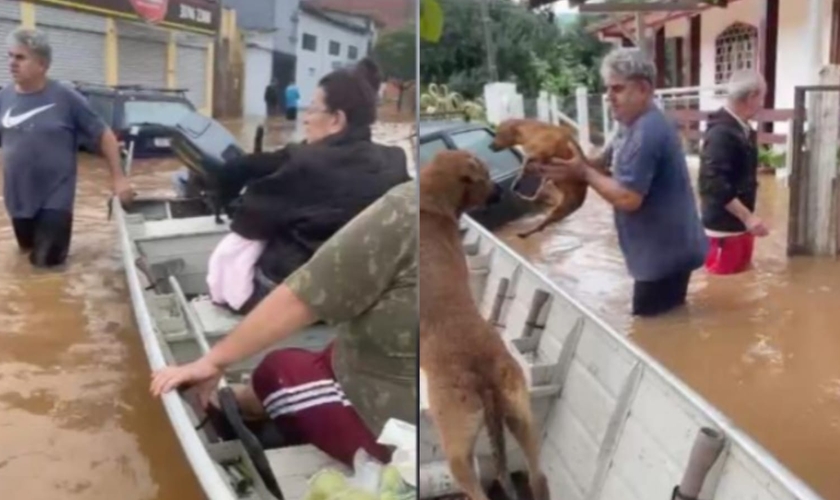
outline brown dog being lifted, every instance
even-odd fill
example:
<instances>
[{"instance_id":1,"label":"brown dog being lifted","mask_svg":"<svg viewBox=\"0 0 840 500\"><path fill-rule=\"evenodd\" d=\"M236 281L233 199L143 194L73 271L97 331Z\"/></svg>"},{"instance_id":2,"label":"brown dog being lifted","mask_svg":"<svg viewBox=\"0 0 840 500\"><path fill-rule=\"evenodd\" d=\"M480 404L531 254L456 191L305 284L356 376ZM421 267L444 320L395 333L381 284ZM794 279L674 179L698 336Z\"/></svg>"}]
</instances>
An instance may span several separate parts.
<instances>
[{"instance_id":1,"label":"brown dog being lifted","mask_svg":"<svg viewBox=\"0 0 840 500\"><path fill-rule=\"evenodd\" d=\"M521 446L527 459L531 491L535 500L549 500L546 478L539 468L537 436L533 427L528 387L523 371L493 327L481 316L468 285L469 274L459 231L459 217L465 210L484 205L497 193L486 168L476 157L465 151L441 151L420 172L420 364L426 377L430 410L453 476L470 500L487 500L473 468L473 451L480 430L486 423L500 484L510 498L515 498L507 466L504 442L505 424Z\"/></svg>"},{"instance_id":2,"label":"brown dog being lifted","mask_svg":"<svg viewBox=\"0 0 840 500\"><path fill-rule=\"evenodd\" d=\"M586 157L575 137L575 131L567 125L557 126L531 119L510 119L503 122L498 126L494 140L489 148L496 151L519 145L525 150L525 158L519 176L514 184L518 183L524 174L529 171L528 163L532 160L542 163L548 163L552 158L571 159L575 149L579 156L585 159ZM553 184L562 195L562 201L551 209L539 224L519 234L522 239L543 230L549 225L562 220L582 206L588 193L588 186L586 182L572 179L558 182ZM543 177L541 185L534 197L522 197L528 199L535 199L549 181Z\"/></svg>"}]
</instances>

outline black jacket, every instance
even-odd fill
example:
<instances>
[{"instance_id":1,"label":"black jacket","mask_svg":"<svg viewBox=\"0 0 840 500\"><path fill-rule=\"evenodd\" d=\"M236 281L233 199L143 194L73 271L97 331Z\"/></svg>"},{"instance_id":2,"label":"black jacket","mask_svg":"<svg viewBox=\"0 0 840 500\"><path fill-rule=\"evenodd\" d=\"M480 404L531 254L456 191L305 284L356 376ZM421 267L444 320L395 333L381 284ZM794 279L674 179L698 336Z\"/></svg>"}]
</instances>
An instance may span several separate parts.
<instances>
[{"instance_id":1,"label":"black jacket","mask_svg":"<svg viewBox=\"0 0 840 500\"><path fill-rule=\"evenodd\" d=\"M338 230L392 187L410 179L407 169L407 159L403 148L376 144L371 141L370 129L348 131L312 144L296 145L283 154L284 160L275 172L249 183L234 212L230 229L245 238L266 241L267 245L257 264L264 274L275 283L280 283L291 273L311 258L315 251Z\"/></svg>"},{"instance_id":2,"label":"black jacket","mask_svg":"<svg viewBox=\"0 0 840 500\"><path fill-rule=\"evenodd\" d=\"M724 207L736 196L752 212L755 208L758 185L757 180L758 153L756 132L751 129L748 133L738 121L726 109L720 109L709 118L707 129L704 134L699 175L699 191L703 224L706 229L725 232L739 232L747 230L744 224Z\"/></svg>"}]
</instances>

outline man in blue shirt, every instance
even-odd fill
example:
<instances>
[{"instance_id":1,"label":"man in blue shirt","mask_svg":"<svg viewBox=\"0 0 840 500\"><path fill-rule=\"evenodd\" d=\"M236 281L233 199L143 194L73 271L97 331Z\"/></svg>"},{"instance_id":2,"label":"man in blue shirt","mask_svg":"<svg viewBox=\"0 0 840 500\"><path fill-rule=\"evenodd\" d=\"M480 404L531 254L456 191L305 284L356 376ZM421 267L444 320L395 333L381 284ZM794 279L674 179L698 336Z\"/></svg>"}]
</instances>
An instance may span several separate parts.
<instances>
[{"instance_id":1,"label":"man in blue shirt","mask_svg":"<svg viewBox=\"0 0 840 500\"><path fill-rule=\"evenodd\" d=\"M60 266L66 262L70 249L78 171L77 158L78 145L85 140L93 142L104 157L111 173L112 192L124 204L130 203L135 194L122 169L119 146L115 136L82 95L69 87L49 78L48 73L52 60L52 49L45 34L38 30L18 28L8 38L9 69L13 83L0 90L0 131L2 135L3 189L4 202L20 251L28 254L31 265L41 268Z\"/></svg>"},{"instance_id":2,"label":"man in blue shirt","mask_svg":"<svg viewBox=\"0 0 840 500\"><path fill-rule=\"evenodd\" d=\"M293 79L285 89L285 103L286 119L294 123L295 123L297 119L300 96L298 88Z\"/></svg>"},{"instance_id":3,"label":"man in blue shirt","mask_svg":"<svg viewBox=\"0 0 840 500\"><path fill-rule=\"evenodd\" d=\"M555 160L550 164L540 166L544 176L554 179L580 178L584 180L615 208L615 221L619 243L629 271L634 280L633 315L652 316L672 310L684 303L692 272L703 265L708 245L696 204L683 149L676 129L654 102L655 67L639 48L620 48L604 57L601 70L612 112L619 124L619 132L598 158L589 160L577 157L567 161ZM611 167L612 176L604 175L592 166Z\"/></svg>"}]
</instances>

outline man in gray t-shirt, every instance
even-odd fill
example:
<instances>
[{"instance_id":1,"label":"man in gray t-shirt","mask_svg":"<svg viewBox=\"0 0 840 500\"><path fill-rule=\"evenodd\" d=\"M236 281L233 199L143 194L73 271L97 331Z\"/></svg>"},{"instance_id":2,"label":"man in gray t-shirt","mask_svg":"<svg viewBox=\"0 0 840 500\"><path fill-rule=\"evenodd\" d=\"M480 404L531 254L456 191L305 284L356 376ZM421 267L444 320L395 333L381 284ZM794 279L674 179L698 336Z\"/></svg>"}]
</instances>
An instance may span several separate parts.
<instances>
[{"instance_id":1,"label":"man in gray t-shirt","mask_svg":"<svg viewBox=\"0 0 840 500\"><path fill-rule=\"evenodd\" d=\"M9 36L9 67L14 84L0 90L0 135L2 146L5 203L21 251L28 252L31 263L39 268L64 264L69 251L77 177L77 153L80 142L86 138L99 147L111 170L114 194L124 203L130 202L133 196L131 186L122 171L118 142L113 133L88 104L85 98L71 88L48 78L47 73L51 60L51 49L45 35L36 30L18 29Z\"/></svg>"},{"instance_id":2,"label":"man in gray t-shirt","mask_svg":"<svg viewBox=\"0 0 840 500\"><path fill-rule=\"evenodd\" d=\"M690 276L704 263L708 244L700 219L682 147L675 127L653 101L655 68L639 49L618 49L604 58L602 71L612 111L620 126L618 134L598 159L588 161L602 167L611 166L612 177L591 168L580 158L541 166L545 176L556 179L574 177L583 179L615 208L615 221L619 243L630 273L634 279L633 315L652 316L669 311L685 302Z\"/></svg>"}]
</instances>

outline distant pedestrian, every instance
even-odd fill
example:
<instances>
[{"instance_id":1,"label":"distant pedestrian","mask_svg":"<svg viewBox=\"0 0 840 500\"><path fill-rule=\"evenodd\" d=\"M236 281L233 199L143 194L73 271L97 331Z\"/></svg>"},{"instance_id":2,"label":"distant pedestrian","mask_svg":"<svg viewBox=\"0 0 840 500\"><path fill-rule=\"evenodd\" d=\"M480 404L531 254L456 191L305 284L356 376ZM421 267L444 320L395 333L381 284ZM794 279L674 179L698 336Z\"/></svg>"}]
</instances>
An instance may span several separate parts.
<instances>
[{"instance_id":1,"label":"distant pedestrian","mask_svg":"<svg viewBox=\"0 0 840 500\"><path fill-rule=\"evenodd\" d=\"M653 316L672 310L685 302L690 277L696 269L702 267L708 246L696 205L685 156L677 130L654 101L655 67L641 50L633 48L619 48L607 55L602 62L602 73L610 107L620 126L617 135L599 158L586 161L579 157L568 161L556 160L551 164L542 166L543 174L552 179L576 178L583 179L600 195L615 208L615 220L619 244L634 282L632 309L634 315ZM591 165L611 165L612 176L605 175Z\"/></svg>"},{"instance_id":2,"label":"distant pedestrian","mask_svg":"<svg viewBox=\"0 0 840 500\"><path fill-rule=\"evenodd\" d=\"M285 89L285 111L286 119L294 123L297 119L300 96L298 88L294 80L292 80Z\"/></svg>"},{"instance_id":3,"label":"distant pedestrian","mask_svg":"<svg viewBox=\"0 0 840 500\"><path fill-rule=\"evenodd\" d=\"M116 137L83 96L67 86L48 78L47 73L51 65L52 51L45 33L32 29L17 29L8 36L9 67L13 83L0 90L0 125L4 171L4 200L20 250L29 254L29 260L36 268L63 265L69 253L77 179L77 154L79 144L90 142L96 145L106 160L111 173L112 191L124 205L130 203L134 195L130 184L122 170L119 145Z\"/></svg>"},{"instance_id":4,"label":"distant pedestrian","mask_svg":"<svg viewBox=\"0 0 840 500\"><path fill-rule=\"evenodd\" d=\"M264 93L264 99L266 106L266 116L269 117L276 115L279 98L279 91L277 79L273 78L267 86Z\"/></svg>"},{"instance_id":5,"label":"distant pedestrian","mask_svg":"<svg viewBox=\"0 0 840 500\"><path fill-rule=\"evenodd\" d=\"M707 271L713 274L736 274L748 270L751 265L755 236L763 237L769 233L763 221L754 213L758 188L757 176L758 160L757 134L748 123L763 107L766 90L766 83L762 75L755 71L742 71L734 74L729 83L727 103L710 118L704 135L698 184L701 202L703 223L710 240L710 246L705 265Z\"/></svg>"}]
</instances>

